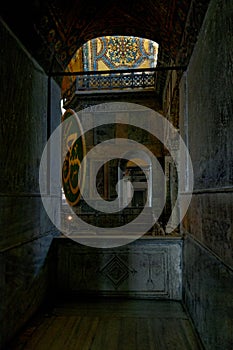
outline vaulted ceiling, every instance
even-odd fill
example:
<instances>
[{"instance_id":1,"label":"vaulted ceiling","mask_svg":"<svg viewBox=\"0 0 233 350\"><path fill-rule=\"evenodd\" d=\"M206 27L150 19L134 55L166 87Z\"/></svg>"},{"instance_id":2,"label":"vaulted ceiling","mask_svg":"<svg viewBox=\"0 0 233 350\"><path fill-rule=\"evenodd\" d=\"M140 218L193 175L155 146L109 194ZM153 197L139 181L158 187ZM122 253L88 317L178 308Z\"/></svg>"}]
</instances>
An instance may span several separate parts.
<instances>
[{"instance_id":1,"label":"vaulted ceiling","mask_svg":"<svg viewBox=\"0 0 233 350\"><path fill-rule=\"evenodd\" d=\"M66 67L76 50L89 39L105 35L132 35L150 39L159 43L159 49L158 66L171 64L186 65L189 59L198 35L208 4L209 0L101 0L47 0L33 0L29 2L13 0L6 2L1 14L3 18L27 49L37 60L46 71L56 70L63 71Z\"/></svg>"}]
</instances>

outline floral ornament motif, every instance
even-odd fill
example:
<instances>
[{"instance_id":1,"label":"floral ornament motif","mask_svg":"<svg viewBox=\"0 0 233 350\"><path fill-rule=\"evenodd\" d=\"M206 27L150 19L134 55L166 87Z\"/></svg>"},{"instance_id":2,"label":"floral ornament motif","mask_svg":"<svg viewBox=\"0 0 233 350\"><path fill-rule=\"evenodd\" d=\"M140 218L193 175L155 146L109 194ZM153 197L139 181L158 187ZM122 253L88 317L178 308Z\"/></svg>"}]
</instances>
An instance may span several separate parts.
<instances>
[{"instance_id":1,"label":"floral ornament motif","mask_svg":"<svg viewBox=\"0 0 233 350\"><path fill-rule=\"evenodd\" d=\"M106 57L110 59L110 61L116 65L117 66L129 66L133 65L138 58L139 52L139 44L137 38L131 37L122 37L114 36L116 37L111 37L108 43L107 48Z\"/></svg>"}]
</instances>

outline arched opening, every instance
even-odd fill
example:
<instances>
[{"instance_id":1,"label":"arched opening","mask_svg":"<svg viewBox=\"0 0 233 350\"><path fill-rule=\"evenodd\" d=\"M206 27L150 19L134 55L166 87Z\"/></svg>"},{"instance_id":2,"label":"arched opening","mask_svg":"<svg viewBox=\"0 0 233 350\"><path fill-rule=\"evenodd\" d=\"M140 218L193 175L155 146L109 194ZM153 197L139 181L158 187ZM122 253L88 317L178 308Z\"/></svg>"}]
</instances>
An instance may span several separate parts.
<instances>
[{"instance_id":1,"label":"arched opening","mask_svg":"<svg viewBox=\"0 0 233 350\"><path fill-rule=\"evenodd\" d=\"M114 35L116 36L104 36L95 38L88 41L76 51L68 65L66 71L72 73L77 72L81 73L64 77L62 83L62 95L65 105L75 91L84 92L88 91L93 92L98 91L111 92L119 90L140 89L149 89L154 88L155 83L154 76L154 72L149 70L156 67L157 64L159 44L148 39L131 36ZM138 70L137 72L131 70Z\"/></svg>"},{"instance_id":2,"label":"arched opening","mask_svg":"<svg viewBox=\"0 0 233 350\"><path fill-rule=\"evenodd\" d=\"M120 101L135 102L160 112L157 102L156 92L158 71L155 71L157 64L159 45L155 42L149 39L130 36L114 35L116 36L102 36L90 40L77 50L67 67L68 75L63 77L62 88L63 101L66 109L71 108L77 112L87 107L107 102ZM115 186L121 178L125 187L120 189L124 203L128 201L127 194L131 197L129 180L134 183L134 194L130 206L136 210L143 206L152 207L153 192L152 187L152 165L149 157L145 154L141 156L141 167L133 165L133 162L124 165L125 169L118 167L117 159L111 161L102 166L97 175L97 191L104 200L111 201L117 198ZM130 114L128 121L130 125L121 125L120 119L118 124L100 126L88 132L87 150L89 150L108 139L117 137L131 139L145 145L155 154L163 168L166 151L161 143L142 129L134 127L134 118L140 118L140 113ZM166 204L165 213L161 219L160 224L165 227L164 217L170 218L171 207ZM99 161L92 160L89 165L90 173ZM86 215L85 210L81 208L81 214ZM93 194L90 187L89 196ZM163 184L164 190L167 185Z\"/></svg>"}]
</instances>

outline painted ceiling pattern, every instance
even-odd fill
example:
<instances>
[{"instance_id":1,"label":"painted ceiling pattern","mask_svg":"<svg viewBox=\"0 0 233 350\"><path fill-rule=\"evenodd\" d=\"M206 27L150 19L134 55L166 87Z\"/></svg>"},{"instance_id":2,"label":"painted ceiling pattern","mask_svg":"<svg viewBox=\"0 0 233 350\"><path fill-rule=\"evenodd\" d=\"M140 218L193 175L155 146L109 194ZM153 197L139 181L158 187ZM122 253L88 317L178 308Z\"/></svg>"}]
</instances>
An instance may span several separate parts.
<instances>
[{"instance_id":1,"label":"painted ceiling pattern","mask_svg":"<svg viewBox=\"0 0 233 350\"><path fill-rule=\"evenodd\" d=\"M125 36L109 36L105 37L102 37L90 40L78 49L67 66L66 71L72 72L87 71L111 70L118 69L128 69L151 68L156 67L158 54L158 44L150 40L141 38ZM62 81L62 93L63 93L69 90L75 80L75 76L65 76Z\"/></svg>"},{"instance_id":2,"label":"painted ceiling pattern","mask_svg":"<svg viewBox=\"0 0 233 350\"><path fill-rule=\"evenodd\" d=\"M83 62L85 71L96 70L120 69L135 68L148 68L156 66L158 50L158 44L150 40L129 36L107 36L90 40L85 44L83 46Z\"/></svg>"}]
</instances>

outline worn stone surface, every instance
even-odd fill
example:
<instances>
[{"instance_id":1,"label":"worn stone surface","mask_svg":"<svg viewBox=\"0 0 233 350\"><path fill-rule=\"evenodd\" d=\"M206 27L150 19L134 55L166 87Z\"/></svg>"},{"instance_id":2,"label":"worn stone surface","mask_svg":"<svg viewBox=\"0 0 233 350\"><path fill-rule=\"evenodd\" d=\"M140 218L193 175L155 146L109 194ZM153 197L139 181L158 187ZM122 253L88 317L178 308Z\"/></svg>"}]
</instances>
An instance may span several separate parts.
<instances>
[{"instance_id":1,"label":"worn stone surface","mask_svg":"<svg viewBox=\"0 0 233 350\"><path fill-rule=\"evenodd\" d=\"M44 301L48 292L49 285L48 270L48 260L47 258L52 239L52 235L46 236L31 242L7 251L7 252L1 254L2 272L4 276L0 286L2 296L1 303L1 316L0 321L2 326L1 328L2 344L4 344L21 328Z\"/></svg>"},{"instance_id":2,"label":"worn stone surface","mask_svg":"<svg viewBox=\"0 0 233 350\"><path fill-rule=\"evenodd\" d=\"M0 22L1 47L0 52L0 72L2 88L0 98L1 117L0 134L0 164L1 168L0 177L0 261L1 265L0 292L0 349L27 320L43 301L48 285L46 261L51 242L51 237L56 231L47 216L43 208L39 192L39 168L41 155L47 139L47 97L48 79L41 68L25 50L20 43L2 22ZM52 130L60 117L58 87L53 83L53 96L51 110L51 128Z\"/></svg>"},{"instance_id":3,"label":"worn stone surface","mask_svg":"<svg viewBox=\"0 0 233 350\"><path fill-rule=\"evenodd\" d=\"M48 233L54 230L54 226L49 219L43 207L40 196L34 197L19 197L15 196L5 197L1 197L0 204L0 215L1 219L0 226L0 248L4 250L17 244L22 243Z\"/></svg>"},{"instance_id":4,"label":"worn stone surface","mask_svg":"<svg viewBox=\"0 0 233 350\"><path fill-rule=\"evenodd\" d=\"M184 301L194 322L196 328L200 335L206 350L215 350L232 349L233 339L233 319L232 315L233 303L233 271L225 266L209 252L191 238L186 238L184 246Z\"/></svg>"},{"instance_id":5,"label":"worn stone surface","mask_svg":"<svg viewBox=\"0 0 233 350\"><path fill-rule=\"evenodd\" d=\"M232 36L233 26L232 18L233 14L233 2L225 0L212 0L209 7L206 18L191 60L187 73L188 103L188 123L189 127L188 140L194 170L195 180L195 189L200 189L213 188L233 185L233 140L232 136L233 128L233 97L232 93L233 77L233 40Z\"/></svg>"},{"instance_id":6,"label":"worn stone surface","mask_svg":"<svg viewBox=\"0 0 233 350\"><path fill-rule=\"evenodd\" d=\"M187 71L186 91L187 95L186 117L182 123L186 123L186 141L188 145L193 165L194 175L194 196L189 213L187 229L223 259L227 264L232 264L232 239L233 235L232 222L233 156L233 122L232 115L233 111L232 82L232 62L233 56L232 47L232 36L233 24L231 20L233 12L233 3L225 0L213 0L210 4L200 36ZM185 132L184 125L180 128Z\"/></svg>"},{"instance_id":7,"label":"worn stone surface","mask_svg":"<svg viewBox=\"0 0 233 350\"><path fill-rule=\"evenodd\" d=\"M183 78L181 90L181 131L189 148L194 170L194 193L189 211L184 221L183 226L188 238L184 241L184 299L196 327L207 350L212 349L231 349L233 344L232 335L232 301L233 289L232 268L233 212L232 208L233 162L233 141L232 137L233 125L232 115L233 111L232 80L233 74L233 43L232 38L233 24L232 20L233 10L233 1L221 0L211 0L195 49L187 71ZM184 190L188 190L184 185Z\"/></svg>"},{"instance_id":8,"label":"worn stone surface","mask_svg":"<svg viewBox=\"0 0 233 350\"><path fill-rule=\"evenodd\" d=\"M233 193L207 193L203 194L193 194L192 201L188 213L184 222L185 231L192 233L200 242L209 247L217 256L221 257L221 260L233 268L233 223L232 219L233 211Z\"/></svg>"},{"instance_id":9,"label":"worn stone surface","mask_svg":"<svg viewBox=\"0 0 233 350\"><path fill-rule=\"evenodd\" d=\"M4 87L1 92L1 142L0 157L1 161L0 192L31 192L38 193L39 189L38 182L38 170L41 156L46 139L46 123L47 101L47 79L42 69L31 59L27 55L13 37L8 33L6 28L0 25L1 45L1 74L2 83Z\"/></svg>"},{"instance_id":10,"label":"worn stone surface","mask_svg":"<svg viewBox=\"0 0 233 350\"><path fill-rule=\"evenodd\" d=\"M96 249L84 246L65 238L56 238L57 262L57 281L55 284L57 293L63 293L70 294L74 293L116 296L134 296L150 298L154 298L173 299L180 300L182 287L181 273L182 239L142 239L125 246L109 249Z\"/></svg>"}]
</instances>

